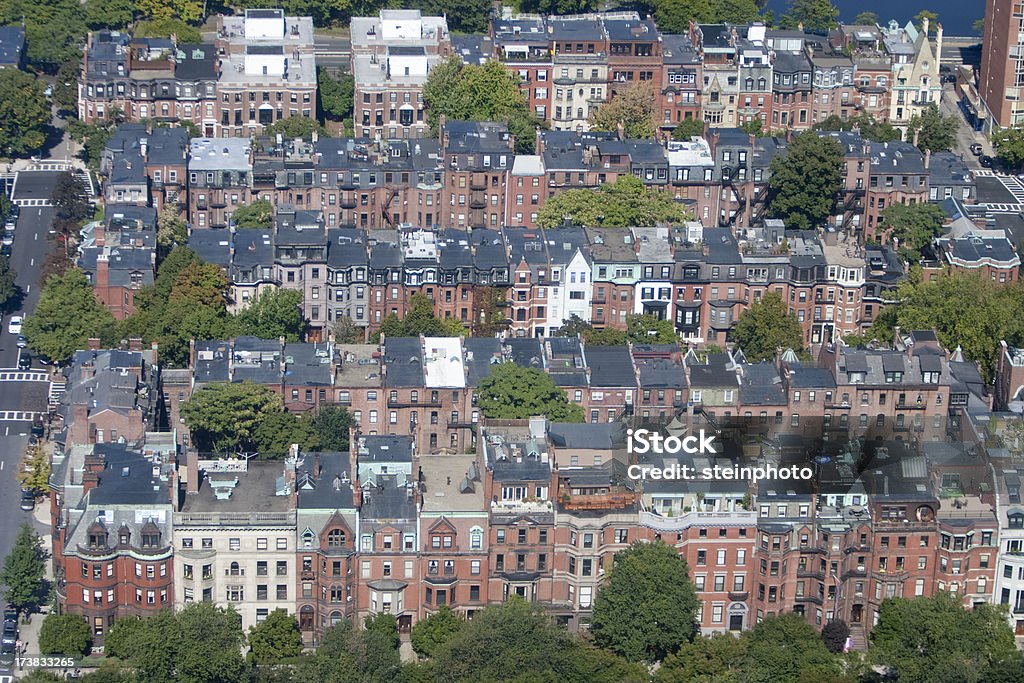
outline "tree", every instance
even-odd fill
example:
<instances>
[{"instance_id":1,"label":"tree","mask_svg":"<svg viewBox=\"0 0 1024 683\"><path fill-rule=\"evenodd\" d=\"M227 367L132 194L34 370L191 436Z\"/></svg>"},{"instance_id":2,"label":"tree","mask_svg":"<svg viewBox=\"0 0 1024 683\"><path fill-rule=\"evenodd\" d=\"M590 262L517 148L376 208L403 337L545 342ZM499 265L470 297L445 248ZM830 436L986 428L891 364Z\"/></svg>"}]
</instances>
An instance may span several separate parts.
<instances>
[{"instance_id":1,"label":"tree","mask_svg":"<svg viewBox=\"0 0 1024 683\"><path fill-rule=\"evenodd\" d=\"M396 624L393 616L382 614L374 618L367 618L364 629L357 629L351 620L343 620L333 625L324 632L315 654L301 662L295 668L295 675L292 680L296 683L319 683L323 681L334 683L386 683L400 679L401 663L398 648L399 643Z\"/></svg>"},{"instance_id":2,"label":"tree","mask_svg":"<svg viewBox=\"0 0 1024 683\"><path fill-rule=\"evenodd\" d=\"M562 14L580 14L589 12L598 9L599 3L595 0L523 0L521 3L522 11L532 13L549 15Z\"/></svg>"},{"instance_id":3,"label":"tree","mask_svg":"<svg viewBox=\"0 0 1024 683\"><path fill-rule=\"evenodd\" d=\"M560 337L577 338L582 337L594 329L592 325L578 316L574 314L568 319L564 319L562 325L552 333L552 336Z\"/></svg>"},{"instance_id":4,"label":"tree","mask_svg":"<svg viewBox=\"0 0 1024 683\"><path fill-rule=\"evenodd\" d=\"M655 4L654 18L659 29L667 33L684 34L688 33L690 20L699 23L705 23L711 21L713 17L712 5L710 0L659 0Z\"/></svg>"},{"instance_id":5,"label":"tree","mask_svg":"<svg viewBox=\"0 0 1024 683\"><path fill-rule=\"evenodd\" d=\"M194 44L202 42L202 35L197 28L191 26L181 20L170 18L155 19L142 21L137 24L133 33L133 37L166 38L176 36L178 44Z\"/></svg>"},{"instance_id":6,"label":"tree","mask_svg":"<svg viewBox=\"0 0 1024 683\"><path fill-rule=\"evenodd\" d=\"M355 322L350 316L344 315L336 315L334 323L331 327L331 332L335 338L335 342L339 344L356 344L361 343L365 340L364 328L357 326Z\"/></svg>"},{"instance_id":7,"label":"tree","mask_svg":"<svg viewBox=\"0 0 1024 683\"><path fill-rule=\"evenodd\" d=\"M448 17L449 27L452 31L457 31L465 33L487 33L491 6L486 0L423 0L419 3L429 16L437 16L444 15Z\"/></svg>"},{"instance_id":8,"label":"tree","mask_svg":"<svg viewBox=\"0 0 1024 683\"><path fill-rule=\"evenodd\" d=\"M739 678L746 654L747 641L729 634L716 634L710 637L697 637L691 642L684 642L677 652L668 655L657 672L654 679L658 683L706 683L710 681L717 683L739 683Z\"/></svg>"},{"instance_id":9,"label":"tree","mask_svg":"<svg viewBox=\"0 0 1024 683\"><path fill-rule=\"evenodd\" d=\"M532 416L544 415L554 422L582 422L584 415L581 406L569 403L564 391L556 385L549 375L535 368L526 368L510 363L502 363L491 367L491 374L481 381L478 388L478 406L485 416L492 419L526 419Z\"/></svg>"},{"instance_id":10,"label":"tree","mask_svg":"<svg viewBox=\"0 0 1024 683\"><path fill-rule=\"evenodd\" d=\"M65 171L59 175L51 195L51 201L56 208L57 218L69 221L79 221L91 215L92 211L89 203L87 189L83 181L76 176L70 171Z\"/></svg>"},{"instance_id":11,"label":"tree","mask_svg":"<svg viewBox=\"0 0 1024 683\"><path fill-rule=\"evenodd\" d=\"M1024 131L1020 128L1004 128L993 133L991 140L997 157L1003 166L1009 169L1018 170L1024 167Z\"/></svg>"},{"instance_id":12,"label":"tree","mask_svg":"<svg viewBox=\"0 0 1024 683\"><path fill-rule=\"evenodd\" d=\"M673 130L672 135L673 140L688 141L693 137L702 137L704 134L704 122L696 117L682 120Z\"/></svg>"},{"instance_id":13,"label":"tree","mask_svg":"<svg viewBox=\"0 0 1024 683\"><path fill-rule=\"evenodd\" d=\"M1024 320L1020 314L1024 307L1024 287L1021 283L1001 284L970 274L946 274L928 282L922 282L919 272L912 271L911 276L900 284L870 330L871 338L887 340L892 339L893 327L897 325L906 330L934 329L943 348L953 349L960 346L966 358L978 362L987 383L994 375L1001 339L1016 347L1024 343Z\"/></svg>"},{"instance_id":14,"label":"tree","mask_svg":"<svg viewBox=\"0 0 1024 683\"><path fill-rule=\"evenodd\" d=\"M44 597L45 580L44 582L45 560L40 538L27 523L23 523L15 539L14 545L5 559L3 570L0 574L0 583L6 586L5 596L8 603L20 612L26 612L37 605Z\"/></svg>"},{"instance_id":15,"label":"tree","mask_svg":"<svg viewBox=\"0 0 1024 683\"><path fill-rule=\"evenodd\" d=\"M445 604L435 613L430 615L424 620L420 620L413 626L410 634L412 647L420 657L429 658L464 628L466 622Z\"/></svg>"},{"instance_id":16,"label":"tree","mask_svg":"<svg viewBox=\"0 0 1024 683\"><path fill-rule=\"evenodd\" d=\"M249 204L236 209L232 215L232 219L237 229L268 229L272 226L274 215L274 210L271 202L267 199L259 199Z\"/></svg>"},{"instance_id":17,"label":"tree","mask_svg":"<svg viewBox=\"0 0 1024 683\"><path fill-rule=\"evenodd\" d=\"M351 414L344 406L322 406L314 415L311 420L312 429L319 447L324 450L331 451L348 452L350 428L357 426Z\"/></svg>"},{"instance_id":18,"label":"tree","mask_svg":"<svg viewBox=\"0 0 1024 683\"><path fill-rule=\"evenodd\" d=\"M297 342L301 340L306 326L301 307L303 298L302 291L288 289L263 290L250 305L236 316L237 334L253 336L265 339L276 339L283 336L287 342Z\"/></svg>"},{"instance_id":19,"label":"tree","mask_svg":"<svg viewBox=\"0 0 1024 683\"><path fill-rule=\"evenodd\" d=\"M988 681L987 672L1006 660L1019 657L1015 650L1013 634L1006 621L1005 612L995 605L983 603L969 610L964 609L957 595L942 592L930 597L885 599L879 610L879 620L871 634L870 660L887 668L901 680L937 683L948 681L962 681L969 683Z\"/></svg>"},{"instance_id":20,"label":"tree","mask_svg":"<svg viewBox=\"0 0 1024 683\"><path fill-rule=\"evenodd\" d=\"M843 119L836 115L832 115L813 125L813 130L824 131L849 131L857 129L864 140L879 142L895 141L903 139L900 131L884 121L878 121L867 114L859 114L855 116Z\"/></svg>"},{"instance_id":21,"label":"tree","mask_svg":"<svg viewBox=\"0 0 1024 683\"><path fill-rule=\"evenodd\" d=\"M67 123L65 130L72 140L82 145L82 149L78 151L77 156L93 170L97 170L106 144L112 135L114 126L107 122L86 125L76 118L70 118ZM77 80L71 85L74 89L70 96L73 96L72 107L77 107Z\"/></svg>"},{"instance_id":22,"label":"tree","mask_svg":"<svg viewBox=\"0 0 1024 683\"><path fill-rule=\"evenodd\" d=\"M781 615L766 618L745 634L747 652L742 667L742 681L752 683L801 683L805 681L840 681L840 661L827 650L817 631L804 620L803 616L795 613L785 613Z\"/></svg>"},{"instance_id":23,"label":"tree","mask_svg":"<svg viewBox=\"0 0 1024 683\"><path fill-rule=\"evenodd\" d=\"M193 394L189 400L181 406L181 415L191 432L193 441L219 453L242 451L251 452L256 450L257 442L255 434L261 423L272 415L283 411L282 399L268 387L248 382L237 383L216 383L208 385Z\"/></svg>"},{"instance_id":24,"label":"tree","mask_svg":"<svg viewBox=\"0 0 1024 683\"><path fill-rule=\"evenodd\" d=\"M77 89L81 66L79 60L73 60L62 63L57 71L53 85L52 101L57 105L59 111L65 113L73 113L77 111L78 93Z\"/></svg>"},{"instance_id":25,"label":"tree","mask_svg":"<svg viewBox=\"0 0 1024 683\"><path fill-rule=\"evenodd\" d=\"M327 134L326 128L315 119L302 116L292 116L280 119L264 128L264 135L272 138L278 134L282 135L284 139L311 139L314 132L318 134Z\"/></svg>"},{"instance_id":26,"label":"tree","mask_svg":"<svg viewBox=\"0 0 1024 683\"><path fill-rule=\"evenodd\" d=\"M590 119L590 129L596 131L606 131L615 132L621 123L626 139L649 138L654 137L656 128L654 122L655 100L653 88L649 81L638 81L619 92L607 102L600 106Z\"/></svg>"},{"instance_id":27,"label":"tree","mask_svg":"<svg viewBox=\"0 0 1024 683\"><path fill-rule=\"evenodd\" d=\"M23 331L30 346L38 352L57 362L68 360L76 350L85 349L90 338L99 338L108 344L113 343L115 334L115 322L111 313L96 300L91 286L82 271L77 268L71 268L61 275L52 275L45 281L35 313L25 318Z\"/></svg>"},{"instance_id":28,"label":"tree","mask_svg":"<svg viewBox=\"0 0 1024 683\"><path fill-rule=\"evenodd\" d=\"M490 606L479 612L457 633L435 651L430 670L436 672L432 680L438 683L475 683L479 681L503 681L536 682L575 681L590 683L638 683L649 679L642 667L631 665L610 653L598 650L570 635L565 629L555 626L539 606L514 597L503 605Z\"/></svg>"},{"instance_id":29,"label":"tree","mask_svg":"<svg viewBox=\"0 0 1024 683\"><path fill-rule=\"evenodd\" d=\"M615 555L608 582L598 593L594 602L591 631L596 644L632 661L649 663L658 662L679 649L680 645L692 638L695 632L698 601L695 588L689 577L686 561L674 548L660 541L648 543L638 541Z\"/></svg>"},{"instance_id":30,"label":"tree","mask_svg":"<svg viewBox=\"0 0 1024 683\"><path fill-rule=\"evenodd\" d=\"M88 652L91 634L89 625L82 615L49 613L43 621L39 636L39 646L42 654L52 655L83 656Z\"/></svg>"},{"instance_id":31,"label":"tree","mask_svg":"<svg viewBox=\"0 0 1024 683\"><path fill-rule=\"evenodd\" d=\"M351 118L353 114L355 85L354 76L350 74L343 74L339 79L335 79L326 68L321 66L317 69L318 81L318 89L321 101L321 107L326 117L338 121Z\"/></svg>"},{"instance_id":32,"label":"tree","mask_svg":"<svg viewBox=\"0 0 1024 683\"><path fill-rule=\"evenodd\" d=\"M44 94L44 86L34 75L15 69L2 69L0 73L0 154L13 157L24 157L37 153L45 143L50 122L50 106Z\"/></svg>"},{"instance_id":33,"label":"tree","mask_svg":"<svg viewBox=\"0 0 1024 683\"><path fill-rule=\"evenodd\" d=\"M792 349L797 352L803 350L803 330L795 315L789 311L781 296L775 293L768 293L760 300L753 303L750 308L742 312L732 335L732 339L749 360L773 360L778 350Z\"/></svg>"},{"instance_id":34,"label":"tree","mask_svg":"<svg viewBox=\"0 0 1024 683\"><path fill-rule=\"evenodd\" d=\"M22 465L17 474L17 479L23 490L32 492L37 496L43 495L49 488L49 479L51 471L51 465L49 457L45 450L38 443L27 446Z\"/></svg>"},{"instance_id":35,"label":"tree","mask_svg":"<svg viewBox=\"0 0 1024 683\"><path fill-rule=\"evenodd\" d=\"M0 25L24 25L26 42L25 57L34 69L53 74L61 64L81 57L80 43L85 32L84 13L78 0L6 0L0 4ZM4 102L8 102L8 93L2 96ZM48 120L49 120L49 106L45 105ZM6 116L0 116L1 121Z\"/></svg>"},{"instance_id":36,"label":"tree","mask_svg":"<svg viewBox=\"0 0 1024 683\"><path fill-rule=\"evenodd\" d=\"M20 289L16 283L16 272L11 268L9 260L6 256L0 255L0 310L7 311L16 302L20 299Z\"/></svg>"},{"instance_id":37,"label":"tree","mask_svg":"<svg viewBox=\"0 0 1024 683\"><path fill-rule=\"evenodd\" d=\"M792 29L802 25L805 30L816 32L826 32L838 26L839 10L828 0L792 0L788 11L781 18L782 27Z\"/></svg>"},{"instance_id":38,"label":"tree","mask_svg":"<svg viewBox=\"0 0 1024 683\"><path fill-rule=\"evenodd\" d=\"M184 245L188 242L187 225L181 215L177 205L167 204L159 211L157 222L157 244L162 256L166 255L177 245Z\"/></svg>"},{"instance_id":39,"label":"tree","mask_svg":"<svg viewBox=\"0 0 1024 683\"><path fill-rule=\"evenodd\" d=\"M823 224L831 211L836 195L842 186L843 149L838 141L829 137L823 137L812 131L807 131L795 137L784 153L774 157L770 164L769 197L769 212L771 217L783 219L789 229L809 229Z\"/></svg>"},{"instance_id":40,"label":"tree","mask_svg":"<svg viewBox=\"0 0 1024 683\"><path fill-rule=\"evenodd\" d=\"M686 209L669 194L645 187L640 179L630 175L622 175L612 184L603 185L596 190L586 189L568 190L552 196L540 210L537 223L543 228L556 228L567 222L584 227L626 227L649 226L666 222L681 223L690 217Z\"/></svg>"},{"instance_id":41,"label":"tree","mask_svg":"<svg viewBox=\"0 0 1024 683\"><path fill-rule=\"evenodd\" d=\"M929 35L935 34L938 26L938 14L932 11L926 10L921 10L913 18L915 24L919 30L922 30L924 25L924 20L928 20L929 24L928 31Z\"/></svg>"},{"instance_id":42,"label":"tree","mask_svg":"<svg viewBox=\"0 0 1024 683\"><path fill-rule=\"evenodd\" d=\"M126 27L132 22L136 4L131 0L88 0L86 4L85 19L86 24L92 31L106 28L113 29L120 29Z\"/></svg>"},{"instance_id":43,"label":"tree","mask_svg":"<svg viewBox=\"0 0 1024 683\"><path fill-rule=\"evenodd\" d=\"M295 657L301 654L303 649L301 633L295 618L283 609L275 609L261 622L251 627L249 632L248 641L255 660L257 664L272 664L291 657Z\"/></svg>"},{"instance_id":44,"label":"tree","mask_svg":"<svg viewBox=\"0 0 1024 683\"><path fill-rule=\"evenodd\" d=\"M855 16L853 23L855 25L862 25L877 26L879 19L876 13L869 11L862 11Z\"/></svg>"},{"instance_id":45,"label":"tree","mask_svg":"<svg viewBox=\"0 0 1024 683\"><path fill-rule=\"evenodd\" d=\"M286 458L292 445L297 444L304 451L318 450L319 445L309 417L305 415L298 415L281 410L269 413L260 420L253 431L253 448L259 453L258 458L262 460L276 460Z\"/></svg>"},{"instance_id":46,"label":"tree","mask_svg":"<svg viewBox=\"0 0 1024 683\"><path fill-rule=\"evenodd\" d=\"M927 150L934 152L948 151L952 149L956 142L956 134L958 122L955 117L942 115L937 105L933 103L923 109L921 114L913 116L907 127L912 140L916 132L917 140L916 146L922 151Z\"/></svg>"},{"instance_id":47,"label":"tree","mask_svg":"<svg viewBox=\"0 0 1024 683\"><path fill-rule=\"evenodd\" d=\"M395 314L391 314L383 320L381 326L375 336L379 340L380 336L389 337L444 336L461 336L465 334L466 330L460 321L451 318L441 319L434 314L433 302L423 294L415 293L410 299L410 305L404 316L400 318Z\"/></svg>"},{"instance_id":48,"label":"tree","mask_svg":"<svg viewBox=\"0 0 1024 683\"><path fill-rule=\"evenodd\" d=\"M638 315L627 316L627 335L629 340L637 343L658 344L673 344L678 340L671 320L661 319L649 314Z\"/></svg>"},{"instance_id":49,"label":"tree","mask_svg":"<svg viewBox=\"0 0 1024 683\"><path fill-rule=\"evenodd\" d=\"M759 14L760 10L755 0L712 0L713 21L717 23L746 24L760 20Z\"/></svg>"},{"instance_id":50,"label":"tree","mask_svg":"<svg viewBox=\"0 0 1024 683\"><path fill-rule=\"evenodd\" d=\"M880 215L880 222L883 231L890 231L889 236L893 243L898 243L901 256L912 264L917 264L921 259L921 251L932 244L933 240L941 234L946 217L944 211L935 204L923 203L912 205L894 203L885 208Z\"/></svg>"},{"instance_id":51,"label":"tree","mask_svg":"<svg viewBox=\"0 0 1024 683\"><path fill-rule=\"evenodd\" d=\"M850 630L847 624L841 619L833 619L826 624L821 633L822 640L829 652L836 654L843 652L845 650L847 641L850 635Z\"/></svg>"},{"instance_id":52,"label":"tree","mask_svg":"<svg viewBox=\"0 0 1024 683\"><path fill-rule=\"evenodd\" d=\"M498 121L506 124L516 143L515 152L521 154L532 154L535 148L535 131L543 125L528 107L527 101L520 89L518 77L513 75L500 61L489 60L482 65L463 64L459 57L454 55L432 69L424 86L423 97L427 107L427 119L434 134L438 134L440 117L445 116L448 120L483 121Z\"/></svg>"}]
</instances>

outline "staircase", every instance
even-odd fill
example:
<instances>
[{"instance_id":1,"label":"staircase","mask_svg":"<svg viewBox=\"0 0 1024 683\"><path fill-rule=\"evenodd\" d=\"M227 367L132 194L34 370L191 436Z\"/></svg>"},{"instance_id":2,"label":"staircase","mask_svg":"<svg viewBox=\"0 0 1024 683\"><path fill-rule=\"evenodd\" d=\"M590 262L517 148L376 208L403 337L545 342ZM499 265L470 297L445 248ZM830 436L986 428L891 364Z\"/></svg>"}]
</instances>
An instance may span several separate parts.
<instances>
[{"instance_id":1,"label":"staircase","mask_svg":"<svg viewBox=\"0 0 1024 683\"><path fill-rule=\"evenodd\" d=\"M867 634L863 627L853 626L850 629L850 638L852 642L852 649L861 652L866 651L868 646Z\"/></svg>"}]
</instances>

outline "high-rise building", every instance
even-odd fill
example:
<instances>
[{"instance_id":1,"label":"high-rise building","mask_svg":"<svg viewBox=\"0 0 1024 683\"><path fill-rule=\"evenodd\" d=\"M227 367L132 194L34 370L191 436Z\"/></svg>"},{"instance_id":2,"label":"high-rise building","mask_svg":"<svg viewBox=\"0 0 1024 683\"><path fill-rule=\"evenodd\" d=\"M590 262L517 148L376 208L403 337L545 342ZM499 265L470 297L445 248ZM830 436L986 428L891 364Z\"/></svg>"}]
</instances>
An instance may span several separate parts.
<instances>
[{"instance_id":1,"label":"high-rise building","mask_svg":"<svg viewBox=\"0 0 1024 683\"><path fill-rule=\"evenodd\" d=\"M1000 127L1012 126L1024 122L1024 102L1020 99L1024 91L1024 47L1018 45L1018 34L1024 27L1024 5L1013 0L986 0L985 9L979 89L981 97L992 118L992 125Z\"/></svg>"}]
</instances>

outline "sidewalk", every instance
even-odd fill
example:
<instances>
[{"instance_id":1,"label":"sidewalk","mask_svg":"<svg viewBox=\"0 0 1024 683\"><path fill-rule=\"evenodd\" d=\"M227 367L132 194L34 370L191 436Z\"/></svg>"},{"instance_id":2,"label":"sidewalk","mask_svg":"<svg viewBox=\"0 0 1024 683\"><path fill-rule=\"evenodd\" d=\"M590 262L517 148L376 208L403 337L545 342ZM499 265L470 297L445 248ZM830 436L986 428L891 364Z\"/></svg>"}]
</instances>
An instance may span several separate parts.
<instances>
[{"instance_id":1,"label":"sidewalk","mask_svg":"<svg viewBox=\"0 0 1024 683\"><path fill-rule=\"evenodd\" d=\"M37 504L32 514L35 530L40 536L46 559L44 576L48 581L53 582L52 561L50 557L52 550L52 539L50 535L50 509L48 499L44 502ZM37 656L41 654L39 650L39 632L44 619L51 610L49 603L41 606L39 612L29 615L27 624L22 618L19 626L20 638L24 648L24 656Z\"/></svg>"}]
</instances>

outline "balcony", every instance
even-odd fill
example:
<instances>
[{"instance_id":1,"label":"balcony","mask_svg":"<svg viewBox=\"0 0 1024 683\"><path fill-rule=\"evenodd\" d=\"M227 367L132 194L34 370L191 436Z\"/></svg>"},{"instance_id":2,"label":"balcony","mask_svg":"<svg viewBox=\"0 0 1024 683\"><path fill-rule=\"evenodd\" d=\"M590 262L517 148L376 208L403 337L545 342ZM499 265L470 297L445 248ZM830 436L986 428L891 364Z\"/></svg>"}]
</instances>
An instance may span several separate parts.
<instances>
[{"instance_id":1,"label":"balcony","mask_svg":"<svg viewBox=\"0 0 1024 683\"><path fill-rule=\"evenodd\" d=\"M928 405L923 401L914 403L903 402L899 402L895 405L897 410L924 410Z\"/></svg>"},{"instance_id":2,"label":"balcony","mask_svg":"<svg viewBox=\"0 0 1024 683\"><path fill-rule=\"evenodd\" d=\"M746 602L749 598L749 591L729 591L728 596L729 600L737 602Z\"/></svg>"},{"instance_id":3,"label":"balcony","mask_svg":"<svg viewBox=\"0 0 1024 683\"><path fill-rule=\"evenodd\" d=\"M584 511L597 510L620 509L633 507L637 503L638 497L636 493L620 486L611 486L606 492L587 494L579 494L573 495L567 487L562 487L559 492L559 501L562 508L567 511Z\"/></svg>"},{"instance_id":4,"label":"balcony","mask_svg":"<svg viewBox=\"0 0 1024 683\"><path fill-rule=\"evenodd\" d=\"M823 605L823 598L818 596L805 595L803 596L796 596L795 601L798 603L811 603L819 605Z\"/></svg>"},{"instance_id":5,"label":"balcony","mask_svg":"<svg viewBox=\"0 0 1024 683\"><path fill-rule=\"evenodd\" d=\"M348 198L343 196L340 202L341 208L346 209L354 209L357 205L357 201L355 197Z\"/></svg>"},{"instance_id":6,"label":"balcony","mask_svg":"<svg viewBox=\"0 0 1024 683\"><path fill-rule=\"evenodd\" d=\"M806 569L797 569L797 578L810 578L819 580L824 580L825 576L823 571L819 571Z\"/></svg>"},{"instance_id":7,"label":"balcony","mask_svg":"<svg viewBox=\"0 0 1024 683\"><path fill-rule=\"evenodd\" d=\"M226 208L227 204L225 199L221 198L219 199L212 200L210 204L211 208L215 209L219 209Z\"/></svg>"},{"instance_id":8,"label":"balcony","mask_svg":"<svg viewBox=\"0 0 1024 683\"><path fill-rule=\"evenodd\" d=\"M643 510L639 514L639 520L642 525L659 532L680 532L697 525L705 526L752 525L756 524L757 518L756 511L742 511L704 512L690 512L674 517L667 517Z\"/></svg>"},{"instance_id":9,"label":"balcony","mask_svg":"<svg viewBox=\"0 0 1024 683\"><path fill-rule=\"evenodd\" d=\"M469 183L470 190L480 191L481 190L486 190L488 186L486 176L471 176Z\"/></svg>"},{"instance_id":10,"label":"balcony","mask_svg":"<svg viewBox=\"0 0 1024 683\"><path fill-rule=\"evenodd\" d=\"M469 205L471 209L484 209L487 205L487 201L486 196L478 195L471 195L469 201Z\"/></svg>"}]
</instances>

